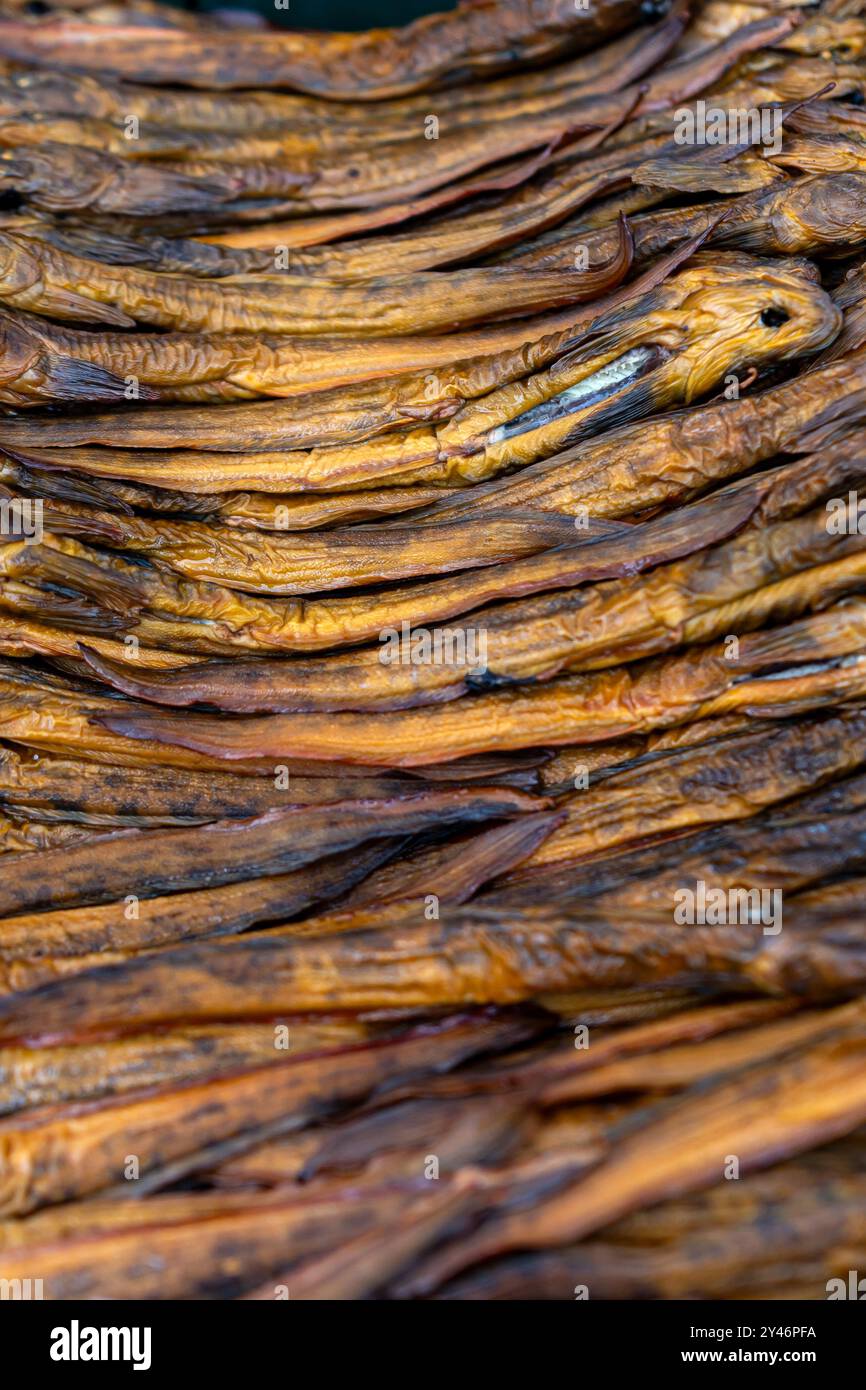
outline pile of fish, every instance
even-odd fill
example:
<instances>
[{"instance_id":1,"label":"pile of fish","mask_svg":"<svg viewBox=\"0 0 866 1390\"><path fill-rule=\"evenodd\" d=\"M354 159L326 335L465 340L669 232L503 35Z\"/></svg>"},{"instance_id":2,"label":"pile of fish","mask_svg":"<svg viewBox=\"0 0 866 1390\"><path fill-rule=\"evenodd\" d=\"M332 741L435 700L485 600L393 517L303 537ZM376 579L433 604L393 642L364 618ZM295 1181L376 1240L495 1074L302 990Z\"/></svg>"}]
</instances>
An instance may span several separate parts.
<instances>
[{"instance_id":1,"label":"pile of fish","mask_svg":"<svg viewBox=\"0 0 866 1390\"><path fill-rule=\"evenodd\" d=\"M866 0L548 0L469 0L401 28L343 35L241 27L141 0L4 1L0 18L0 1272L5 1289L56 1299L828 1299L866 1273L866 509L866 84Z\"/></svg>"}]
</instances>

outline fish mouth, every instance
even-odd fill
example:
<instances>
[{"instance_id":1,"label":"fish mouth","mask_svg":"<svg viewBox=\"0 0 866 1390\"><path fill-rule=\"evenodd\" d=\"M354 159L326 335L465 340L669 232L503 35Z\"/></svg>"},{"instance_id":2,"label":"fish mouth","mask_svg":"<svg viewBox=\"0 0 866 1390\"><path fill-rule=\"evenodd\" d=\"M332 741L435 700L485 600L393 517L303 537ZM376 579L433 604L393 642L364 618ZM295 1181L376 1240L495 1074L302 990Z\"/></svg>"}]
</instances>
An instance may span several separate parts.
<instances>
[{"instance_id":1,"label":"fish mouth","mask_svg":"<svg viewBox=\"0 0 866 1390\"><path fill-rule=\"evenodd\" d=\"M580 381L492 430L487 438L489 444L495 444L558 420L604 402L645 376L663 363L671 354L657 344L630 349Z\"/></svg>"}]
</instances>

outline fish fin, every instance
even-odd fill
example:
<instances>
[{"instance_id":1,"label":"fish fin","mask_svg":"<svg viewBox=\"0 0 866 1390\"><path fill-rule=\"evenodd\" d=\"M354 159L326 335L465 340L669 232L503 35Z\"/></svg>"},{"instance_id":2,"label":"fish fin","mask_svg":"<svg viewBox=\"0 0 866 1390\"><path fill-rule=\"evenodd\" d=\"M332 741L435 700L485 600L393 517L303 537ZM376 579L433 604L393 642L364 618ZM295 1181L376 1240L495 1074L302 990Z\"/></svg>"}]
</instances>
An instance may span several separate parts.
<instances>
[{"instance_id":1,"label":"fish fin","mask_svg":"<svg viewBox=\"0 0 866 1390\"><path fill-rule=\"evenodd\" d=\"M78 650L85 663L101 680L116 690L135 698L171 705L197 703L194 699L188 699L184 696L173 698L175 682L172 678L178 675L183 677L191 669L198 671L199 667L180 667L169 670L147 670L146 674L142 672L140 666L133 672L131 664L108 658L85 643L78 643Z\"/></svg>"},{"instance_id":2,"label":"fish fin","mask_svg":"<svg viewBox=\"0 0 866 1390\"><path fill-rule=\"evenodd\" d=\"M95 363L72 357L52 357L48 370L48 385L53 399L62 401L107 402L125 399L127 382L109 370ZM159 393L147 387L138 385L136 400L159 400Z\"/></svg>"},{"instance_id":3,"label":"fish fin","mask_svg":"<svg viewBox=\"0 0 866 1390\"><path fill-rule=\"evenodd\" d=\"M632 383L611 399L602 403L600 409L590 411L586 418L578 422L565 438L559 441L559 449L563 450L580 441L643 418L654 411L658 404L654 394L654 386L657 372L652 372Z\"/></svg>"},{"instance_id":4,"label":"fish fin","mask_svg":"<svg viewBox=\"0 0 866 1390\"><path fill-rule=\"evenodd\" d=\"M23 546L16 556L10 575L34 584L58 586L66 594L76 594L85 596L107 612L128 617L137 615L143 603L132 580L123 575L106 570L91 561L75 556L67 555L49 545L34 544Z\"/></svg>"},{"instance_id":5,"label":"fish fin","mask_svg":"<svg viewBox=\"0 0 866 1390\"><path fill-rule=\"evenodd\" d=\"M40 301L40 311L51 317L77 322L105 324L121 328L136 328L136 320L114 306L101 303L68 290L56 288L44 291Z\"/></svg>"}]
</instances>

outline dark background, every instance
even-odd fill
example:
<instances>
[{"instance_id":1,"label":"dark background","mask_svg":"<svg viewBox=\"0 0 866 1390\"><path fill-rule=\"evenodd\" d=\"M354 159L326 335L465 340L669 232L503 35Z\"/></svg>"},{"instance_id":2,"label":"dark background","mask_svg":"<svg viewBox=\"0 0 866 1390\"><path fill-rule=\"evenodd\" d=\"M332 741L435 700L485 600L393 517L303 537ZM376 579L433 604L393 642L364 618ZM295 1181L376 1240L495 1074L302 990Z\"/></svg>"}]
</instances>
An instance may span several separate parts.
<instances>
[{"instance_id":1,"label":"dark background","mask_svg":"<svg viewBox=\"0 0 866 1390\"><path fill-rule=\"evenodd\" d=\"M268 18L274 24L299 29L358 30L382 26L400 26L423 14L455 8L455 0L396 0L323 0L289 0L290 9L276 10L272 0L190 0L182 8L200 11L229 8L254 10Z\"/></svg>"}]
</instances>

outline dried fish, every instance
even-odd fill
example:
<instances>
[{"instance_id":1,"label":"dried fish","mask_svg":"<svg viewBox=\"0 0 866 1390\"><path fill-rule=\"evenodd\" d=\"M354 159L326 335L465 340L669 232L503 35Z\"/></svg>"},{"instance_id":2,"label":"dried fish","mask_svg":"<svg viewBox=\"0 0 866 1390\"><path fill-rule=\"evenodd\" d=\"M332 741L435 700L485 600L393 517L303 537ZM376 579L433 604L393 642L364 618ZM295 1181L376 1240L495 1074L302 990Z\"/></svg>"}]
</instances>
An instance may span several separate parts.
<instances>
[{"instance_id":1,"label":"dried fish","mask_svg":"<svg viewBox=\"0 0 866 1390\"><path fill-rule=\"evenodd\" d=\"M571 1299L582 1284L593 1298L820 1299L864 1259L866 945L866 278L866 14L862 0L674 1L560 0L544 14L519 0L472 0L393 30L311 35L172 10L153 0L51 0L38 15L8 0L0 31L0 666L0 1282L39 1278L46 1299Z\"/></svg>"},{"instance_id":2,"label":"dried fish","mask_svg":"<svg viewBox=\"0 0 866 1390\"><path fill-rule=\"evenodd\" d=\"M134 30L125 63L124 28L104 25L93 27L70 20L23 24L6 19L0 28L0 52L21 62L47 61L60 67L93 69L111 76L218 89L276 86L335 98L378 99L424 88L454 72L494 72L591 46L620 32L637 19L640 8L633 0L606 0L581 13L562 0L541 21L515 0L497 0L482 11L465 2L453 12L419 19L401 29L375 30L367 34L260 34L234 31L197 34L193 45L188 36L173 28Z\"/></svg>"}]
</instances>

